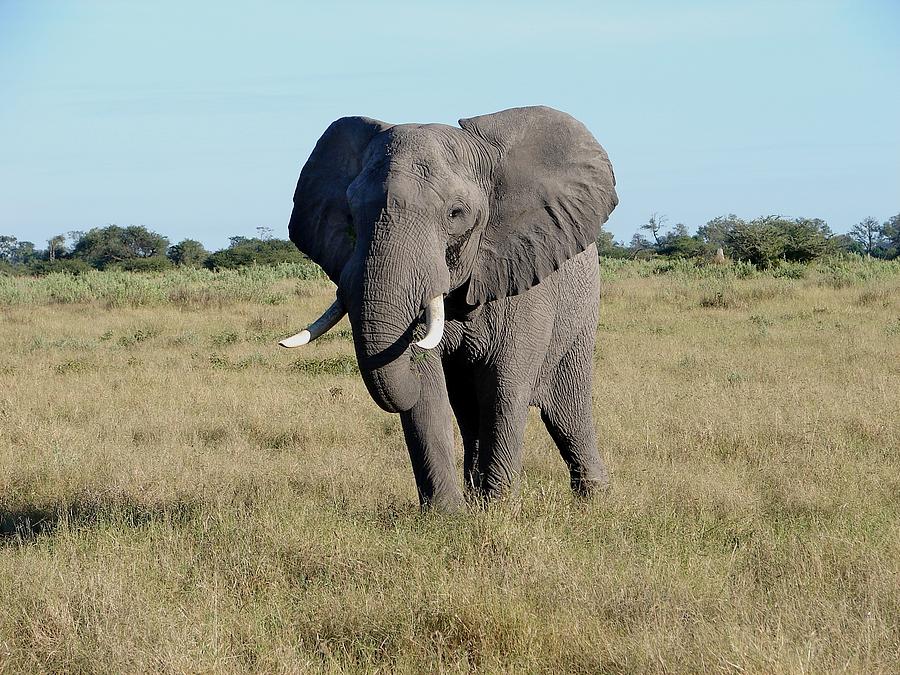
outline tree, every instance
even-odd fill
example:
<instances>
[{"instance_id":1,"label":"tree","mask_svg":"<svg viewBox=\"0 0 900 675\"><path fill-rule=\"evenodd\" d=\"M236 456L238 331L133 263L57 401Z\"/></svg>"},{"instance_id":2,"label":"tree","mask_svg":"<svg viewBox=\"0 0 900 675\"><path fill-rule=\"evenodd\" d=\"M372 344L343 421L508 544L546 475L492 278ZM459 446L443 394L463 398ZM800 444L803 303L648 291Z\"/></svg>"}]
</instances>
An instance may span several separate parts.
<instances>
[{"instance_id":1,"label":"tree","mask_svg":"<svg viewBox=\"0 0 900 675\"><path fill-rule=\"evenodd\" d=\"M890 259L894 259L900 257L900 213L892 217L882 225L882 233L884 238L885 256Z\"/></svg>"},{"instance_id":2,"label":"tree","mask_svg":"<svg viewBox=\"0 0 900 675\"><path fill-rule=\"evenodd\" d=\"M767 216L745 223L735 224L728 232L726 236L726 246L730 249L732 256L740 260L748 261L761 268L771 267L781 256L783 251L783 242L781 234L776 226L781 219L777 216Z\"/></svg>"},{"instance_id":3,"label":"tree","mask_svg":"<svg viewBox=\"0 0 900 675\"><path fill-rule=\"evenodd\" d=\"M632 257L638 257L638 255L646 251L655 251L653 244L646 237L639 233L635 233L631 239L628 248L629 252Z\"/></svg>"},{"instance_id":4,"label":"tree","mask_svg":"<svg viewBox=\"0 0 900 675\"><path fill-rule=\"evenodd\" d=\"M861 246L862 250L867 256L874 256L883 243L884 235L881 225L875 217L867 217L852 228L849 233L852 238Z\"/></svg>"},{"instance_id":5,"label":"tree","mask_svg":"<svg viewBox=\"0 0 900 675\"><path fill-rule=\"evenodd\" d=\"M284 262L300 262L308 259L290 241L277 239L264 240L255 238L251 239L243 237L230 237L231 245L227 248L213 253L204 261L204 266L211 269L226 268L235 268L253 264L263 265Z\"/></svg>"},{"instance_id":6,"label":"tree","mask_svg":"<svg viewBox=\"0 0 900 675\"><path fill-rule=\"evenodd\" d=\"M830 247L834 252L841 253L848 253L861 255L863 254L863 250L859 243L852 237L848 234L840 234L832 237L829 241Z\"/></svg>"},{"instance_id":7,"label":"tree","mask_svg":"<svg viewBox=\"0 0 900 675\"><path fill-rule=\"evenodd\" d=\"M739 218L734 214L729 214L714 218L706 223L706 225L699 227L696 235L711 248L727 247L728 234L736 227L746 225L745 221Z\"/></svg>"},{"instance_id":8,"label":"tree","mask_svg":"<svg viewBox=\"0 0 900 675\"><path fill-rule=\"evenodd\" d=\"M774 224L781 233L783 244L782 257L788 261L805 263L813 260L827 253L829 249L829 241L832 235L830 228L822 219L798 218L792 221L783 220Z\"/></svg>"},{"instance_id":9,"label":"tree","mask_svg":"<svg viewBox=\"0 0 900 675\"><path fill-rule=\"evenodd\" d=\"M123 265L129 261L139 258L164 258L169 243L167 238L142 226L129 226L124 228L116 225L110 225L103 228L93 228L83 235L76 243L72 252L72 257L84 260L92 266L101 269L116 265Z\"/></svg>"},{"instance_id":10,"label":"tree","mask_svg":"<svg viewBox=\"0 0 900 675\"><path fill-rule=\"evenodd\" d=\"M10 262L15 265L27 265L40 258L33 242L27 241L19 241L11 252L10 258Z\"/></svg>"},{"instance_id":11,"label":"tree","mask_svg":"<svg viewBox=\"0 0 900 675\"><path fill-rule=\"evenodd\" d=\"M620 243L614 241L612 233L602 229L598 236L597 243L598 254L600 257L615 258L625 258L629 256L629 252L627 248Z\"/></svg>"},{"instance_id":12,"label":"tree","mask_svg":"<svg viewBox=\"0 0 900 675\"><path fill-rule=\"evenodd\" d=\"M65 236L61 234L53 237L48 241L47 258L51 261L53 261L65 254Z\"/></svg>"},{"instance_id":13,"label":"tree","mask_svg":"<svg viewBox=\"0 0 900 675\"><path fill-rule=\"evenodd\" d=\"M44 258L39 258L31 261L27 267L28 273L39 276L54 273L62 272L77 275L92 269L90 265L83 260L66 257L51 260Z\"/></svg>"},{"instance_id":14,"label":"tree","mask_svg":"<svg viewBox=\"0 0 900 675\"><path fill-rule=\"evenodd\" d=\"M673 228L673 229L667 236L679 238L684 237L690 237L688 229L686 225L682 223L677 223Z\"/></svg>"},{"instance_id":15,"label":"tree","mask_svg":"<svg viewBox=\"0 0 900 675\"><path fill-rule=\"evenodd\" d=\"M690 258L702 256L706 251L706 247L702 240L697 236L690 236L686 227L682 224L678 224L672 232L668 233L662 237L656 249L659 254L667 257L684 258Z\"/></svg>"},{"instance_id":16,"label":"tree","mask_svg":"<svg viewBox=\"0 0 900 675\"><path fill-rule=\"evenodd\" d=\"M657 247L660 243L659 235L667 219L666 216L654 212L651 215L647 223L639 227L640 230L646 230L650 232Z\"/></svg>"},{"instance_id":17,"label":"tree","mask_svg":"<svg viewBox=\"0 0 900 675\"><path fill-rule=\"evenodd\" d=\"M74 248L78 241L84 237L85 232L80 230L74 230L67 232L66 237L71 243L71 247Z\"/></svg>"},{"instance_id":18,"label":"tree","mask_svg":"<svg viewBox=\"0 0 900 675\"><path fill-rule=\"evenodd\" d=\"M201 242L191 239L185 239L180 242L168 248L167 255L170 261L175 264L180 266L199 267L204 263L209 254Z\"/></svg>"},{"instance_id":19,"label":"tree","mask_svg":"<svg viewBox=\"0 0 900 675\"><path fill-rule=\"evenodd\" d=\"M11 262L12 255L17 245L17 237L6 235L0 235L0 260Z\"/></svg>"}]
</instances>

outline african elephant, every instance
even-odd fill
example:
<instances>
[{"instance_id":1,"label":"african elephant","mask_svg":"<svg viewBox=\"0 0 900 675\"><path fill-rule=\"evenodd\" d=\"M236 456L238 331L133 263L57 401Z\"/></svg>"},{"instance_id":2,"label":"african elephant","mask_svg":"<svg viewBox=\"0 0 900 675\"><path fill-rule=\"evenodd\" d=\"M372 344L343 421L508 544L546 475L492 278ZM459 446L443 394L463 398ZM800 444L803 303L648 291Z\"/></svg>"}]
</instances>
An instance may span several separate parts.
<instances>
[{"instance_id":1,"label":"african elephant","mask_svg":"<svg viewBox=\"0 0 900 675\"><path fill-rule=\"evenodd\" d=\"M303 345L321 335L348 313L360 371L371 397L385 411L399 413L422 505L451 511L466 503L455 472L452 414L456 416L464 447L464 484L469 495L480 500L507 493L521 468L524 429L528 407L536 405L569 470L573 491L586 496L608 482L606 468L598 452L592 413L592 364L600 294L596 237L618 201L613 171L606 153L584 126L569 115L547 107L523 107L458 121L460 128L439 124L390 124L363 117L344 117L330 124L300 173L289 228L290 239L337 283L337 300L317 322L280 343L288 348Z\"/></svg>"}]
</instances>

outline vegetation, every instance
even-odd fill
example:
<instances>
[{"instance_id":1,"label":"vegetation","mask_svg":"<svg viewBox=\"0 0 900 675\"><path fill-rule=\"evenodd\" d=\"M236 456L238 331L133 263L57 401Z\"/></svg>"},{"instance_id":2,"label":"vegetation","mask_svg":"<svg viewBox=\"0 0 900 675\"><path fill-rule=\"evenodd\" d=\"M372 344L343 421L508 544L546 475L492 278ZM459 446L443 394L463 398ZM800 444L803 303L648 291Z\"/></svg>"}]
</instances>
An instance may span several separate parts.
<instances>
[{"instance_id":1,"label":"vegetation","mask_svg":"<svg viewBox=\"0 0 900 675\"><path fill-rule=\"evenodd\" d=\"M610 233L602 233L597 245L601 255L614 258L645 258L649 257L710 259L718 248L722 248L726 257L737 262L748 262L760 268L773 268L786 263L805 263L831 256L851 253L889 260L900 257L900 213L883 223L870 217L853 227L848 234L834 235L828 225L820 219L798 218L791 219L773 215L745 221L732 214L715 218L698 228L696 234L690 235L687 227L680 223L667 232L665 216L653 213L628 245L614 242ZM645 236L639 231L649 231L651 238Z\"/></svg>"},{"instance_id":2,"label":"vegetation","mask_svg":"<svg viewBox=\"0 0 900 675\"><path fill-rule=\"evenodd\" d=\"M252 264L259 264L266 265L284 262L301 262L308 259L288 240L231 237L231 244L228 248L212 254L207 258L204 264L208 267L214 269L233 269Z\"/></svg>"},{"instance_id":3,"label":"vegetation","mask_svg":"<svg viewBox=\"0 0 900 675\"><path fill-rule=\"evenodd\" d=\"M43 251L37 251L33 242L21 241L6 235L0 236L0 274L46 275L55 272L81 274L92 269L103 270L111 269L128 271L159 272L175 267L222 269L234 269L250 265L276 265L282 263L301 263L309 261L290 241L271 238L270 228L258 228L260 236L256 238L232 236L228 247L210 254L199 241L187 238L171 246L166 237L141 226L120 227L115 224L82 232L76 231L52 237Z\"/></svg>"},{"instance_id":4,"label":"vegetation","mask_svg":"<svg viewBox=\"0 0 900 675\"><path fill-rule=\"evenodd\" d=\"M720 247L727 258L737 262L748 262L761 269L772 268L791 263L806 263L835 255L851 253L888 260L900 257L900 213L882 223L870 216L854 226L846 234L834 235L824 220L767 216L745 221L732 214L711 219L691 236L686 225L679 223L668 229L666 216L654 212L627 245L615 241L611 232L600 232L597 243L601 258L653 258L709 260ZM251 265L276 265L282 263L302 263L308 260L289 241L272 237L272 228L258 227L258 237L233 236L227 248L209 253L198 240L185 239L171 246L166 237L141 226L108 226L83 232L75 231L49 239L46 250L38 251L33 242L19 241L13 236L0 235L0 273L42 275L58 272L80 274L91 269L160 272L173 266L215 269L234 269ZM652 238L642 235L645 230Z\"/></svg>"},{"instance_id":5,"label":"vegetation","mask_svg":"<svg viewBox=\"0 0 900 675\"><path fill-rule=\"evenodd\" d=\"M126 268L131 263L139 261L143 262L157 260L164 264L166 260L165 256L168 245L168 239L141 226L131 226L124 228L113 225L103 228L96 228L79 235L71 251L71 258L84 261L95 269L105 269L112 266Z\"/></svg>"},{"instance_id":6,"label":"vegetation","mask_svg":"<svg viewBox=\"0 0 900 675\"><path fill-rule=\"evenodd\" d=\"M25 306L37 304L69 304L98 303L105 308L120 307L145 307L172 304L185 307L227 304L237 302L259 302L271 305L279 305L287 303L298 280L324 279L325 275L318 266L307 260L295 263L283 263L271 266L252 266L231 270L216 271L203 268L182 267L159 274L138 274L118 269L102 271L89 270L77 275L61 272L53 272L42 277L26 276L0 276L0 306Z\"/></svg>"},{"instance_id":7,"label":"vegetation","mask_svg":"<svg viewBox=\"0 0 900 675\"><path fill-rule=\"evenodd\" d=\"M104 270L0 280L0 672L464 671L577 672L895 672L900 656L900 388L900 263L846 256L760 269L749 263L698 265L691 259L602 260L604 296L598 339L595 401L599 435L612 472L613 490L587 505L571 499L566 470L535 414L528 425L522 492L507 504L458 517L420 515L399 419L376 409L357 374L346 324L300 352L279 350L274 343L330 304L334 290L308 262L217 271L186 266L159 274Z\"/></svg>"}]
</instances>

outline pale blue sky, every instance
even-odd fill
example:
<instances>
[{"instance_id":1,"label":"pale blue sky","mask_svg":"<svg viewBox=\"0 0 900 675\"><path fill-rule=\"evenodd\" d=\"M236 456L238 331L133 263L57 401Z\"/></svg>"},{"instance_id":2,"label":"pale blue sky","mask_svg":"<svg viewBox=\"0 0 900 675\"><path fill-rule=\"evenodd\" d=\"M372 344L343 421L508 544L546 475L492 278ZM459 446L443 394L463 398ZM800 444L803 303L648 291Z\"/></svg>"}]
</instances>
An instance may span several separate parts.
<instances>
[{"instance_id":1,"label":"pale blue sky","mask_svg":"<svg viewBox=\"0 0 900 675\"><path fill-rule=\"evenodd\" d=\"M347 3L335 2L47 2L0 0L0 232L43 244L52 234L110 224L143 224L176 240L193 236L218 249L234 234L254 235L256 226L269 226L284 237L297 175L320 133L336 117L359 113L392 122L446 122L518 105L545 104L565 110L583 121L608 150L619 180L620 205L607 225L619 239L627 239L655 210L694 229L716 215L732 212L746 218L772 213L823 218L838 232L871 215L883 221L900 210L900 3L895 0L768 2L440 2Z\"/></svg>"}]
</instances>

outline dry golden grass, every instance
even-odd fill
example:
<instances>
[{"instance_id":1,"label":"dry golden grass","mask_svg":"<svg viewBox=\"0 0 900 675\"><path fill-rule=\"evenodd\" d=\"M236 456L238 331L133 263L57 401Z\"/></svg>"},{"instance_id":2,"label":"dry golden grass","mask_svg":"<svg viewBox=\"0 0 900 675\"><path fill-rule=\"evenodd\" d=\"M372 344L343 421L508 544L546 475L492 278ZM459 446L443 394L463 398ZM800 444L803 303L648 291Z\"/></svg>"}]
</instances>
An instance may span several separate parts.
<instances>
[{"instance_id":1,"label":"dry golden grass","mask_svg":"<svg viewBox=\"0 0 900 675\"><path fill-rule=\"evenodd\" d=\"M520 497L487 512L452 517L420 514L398 419L375 408L356 374L346 331L299 352L279 351L274 342L328 305L333 291L322 281L274 280L271 291L281 300L177 303L131 308L97 302L10 304L0 311L0 672L468 671L588 672L899 672L900 633L900 276L836 283L760 276L744 279L608 274L597 350L596 411L602 445L612 471L613 490L589 505L572 500L564 467L535 414L529 421Z\"/></svg>"}]
</instances>

